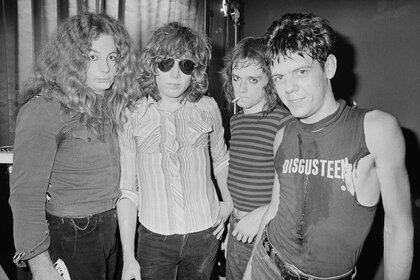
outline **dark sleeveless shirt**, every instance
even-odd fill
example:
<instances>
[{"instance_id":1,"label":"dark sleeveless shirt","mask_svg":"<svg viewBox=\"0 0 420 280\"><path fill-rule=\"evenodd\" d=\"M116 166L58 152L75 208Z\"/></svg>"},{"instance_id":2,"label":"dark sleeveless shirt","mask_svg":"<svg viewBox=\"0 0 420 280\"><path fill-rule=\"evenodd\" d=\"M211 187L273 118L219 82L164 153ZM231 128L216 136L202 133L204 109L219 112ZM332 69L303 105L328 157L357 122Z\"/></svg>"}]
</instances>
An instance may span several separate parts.
<instances>
[{"instance_id":1,"label":"dark sleeveless shirt","mask_svg":"<svg viewBox=\"0 0 420 280\"><path fill-rule=\"evenodd\" d=\"M342 274L352 269L356 262L366 237L371 227L377 207L366 207L359 204L355 196L348 191L344 179L344 171L348 164L353 164L362 157L370 154L365 142L364 127L364 115L369 111L348 106L341 100L339 109L333 114L314 124L305 124L296 120L286 126L282 142L275 156L275 167L279 177L280 185L280 197L279 208L275 217L268 225L268 233L271 240L284 259L306 273L320 277L329 277Z\"/></svg>"}]
</instances>

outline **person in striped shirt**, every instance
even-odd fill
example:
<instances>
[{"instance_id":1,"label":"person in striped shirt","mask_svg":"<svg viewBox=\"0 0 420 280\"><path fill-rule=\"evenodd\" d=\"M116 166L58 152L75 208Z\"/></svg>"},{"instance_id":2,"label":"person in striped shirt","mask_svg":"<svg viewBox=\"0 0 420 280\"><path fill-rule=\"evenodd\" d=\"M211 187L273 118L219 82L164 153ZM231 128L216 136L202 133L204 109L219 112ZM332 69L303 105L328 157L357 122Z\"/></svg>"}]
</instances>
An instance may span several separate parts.
<instances>
[{"instance_id":1,"label":"person in striped shirt","mask_svg":"<svg viewBox=\"0 0 420 280\"><path fill-rule=\"evenodd\" d=\"M206 69L210 60L211 50L209 42L204 35L173 21L156 30L140 56L141 68L139 78L143 96L135 105L128 115L128 121L119 136L121 151L121 175L120 186L122 190L122 196L118 204L118 210L124 262L122 279L158 279L210 279L215 261L220 238L224 230L224 225L232 210L233 206L226 184L228 164L228 156L220 110L212 97L204 96L208 85ZM136 258L134 252L134 245L137 208L140 225ZM212 179L213 172L224 201L220 202Z\"/></svg>"},{"instance_id":2,"label":"person in striped shirt","mask_svg":"<svg viewBox=\"0 0 420 280\"><path fill-rule=\"evenodd\" d=\"M273 144L276 133L282 127L292 118L287 109L281 106L271 81L269 63L266 58L264 42L262 38L247 37L240 41L225 58L224 68L221 72L224 80L224 90L227 100L239 108L238 113L233 115L230 120L231 135L229 153L228 188L234 202L234 209L230 219L230 228L228 236L226 272L226 279L241 279L252 251L254 237L256 236L262 216L270 202L275 170L274 165Z\"/></svg>"}]
</instances>

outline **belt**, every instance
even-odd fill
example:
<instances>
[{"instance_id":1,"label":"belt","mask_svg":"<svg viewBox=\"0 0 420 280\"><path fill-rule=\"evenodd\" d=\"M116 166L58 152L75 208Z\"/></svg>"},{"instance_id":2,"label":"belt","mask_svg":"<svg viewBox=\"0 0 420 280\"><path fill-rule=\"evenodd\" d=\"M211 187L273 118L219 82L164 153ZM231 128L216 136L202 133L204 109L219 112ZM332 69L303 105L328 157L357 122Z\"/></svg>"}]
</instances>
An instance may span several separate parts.
<instances>
[{"instance_id":1,"label":"belt","mask_svg":"<svg viewBox=\"0 0 420 280\"><path fill-rule=\"evenodd\" d=\"M262 238L262 244L267 254L279 269L282 277L281 280L349 280L353 279L353 275L355 274L355 268L342 276L322 278L315 277L310 275L303 274L296 268L289 264L288 264L281 259L277 250L271 243L265 229Z\"/></svg>"}]
</instances>

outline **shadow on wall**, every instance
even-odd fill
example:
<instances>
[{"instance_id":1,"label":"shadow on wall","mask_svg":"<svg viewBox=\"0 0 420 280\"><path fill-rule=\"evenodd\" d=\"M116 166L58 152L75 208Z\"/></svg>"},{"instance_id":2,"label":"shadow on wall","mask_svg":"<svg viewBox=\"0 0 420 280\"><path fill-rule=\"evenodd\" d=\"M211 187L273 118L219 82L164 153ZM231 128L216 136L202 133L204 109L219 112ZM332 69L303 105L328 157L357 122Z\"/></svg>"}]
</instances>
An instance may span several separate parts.
<instances>
[{"instance_id":1,"label":"shadow on wall","mask_svg":"<svg viewBox=\"0 0 420 280\"><path fill-rule=\"evenodd\" d=\"M336 33L336 50L335 54L337 58L337 71L332 81L333 90L336 98L345 100L348 104L352 105L356 95L358 87L358 77L354 71L356 62L356 51L349 39L342 35ZM376 280L383 279L383 237L384 213L382 203L380 203L375 218L372 228L366 240L357 264L358 276L356 279L369 279ZM406 163L411 189L414 229L414 255L413 264L420 263L420 175L417 164L420 157L420 149L418 140L414 132L406 128L402 128L406 145ZM420 267L413 265L410 279L420 279Z\"/></svg>"},{"instance_id":2,"label":"shadow on wall","mask_svg":"<svg viewBox=\"0 0 420 280\"><path fill-rule=\"evenodd\" d=\"M414 256L411 276L411 280L420 279L420 268L418 265L420 262L420 174L418 170L418 161L420 157L420 148L419 141L416 136L414 132L406 128L402 128L403 134L405 139L406 147L406 163L411 189L411 194L412 208L414 228Z\"/></svg>"},{"instance_id":3,"label":"shadow on wall","mask_svg":"<svg viewBox=\"0 0 420 280\"><path fill-rule=\"evenodd\" d=\"M357 87L357 76L354 71L355 67L356 55L355 49L349 40L349 39L340 34L336 32L336 46L335 55L337 58L337 70L335 75L332 80L332 85L334 93L336 99L341 99L345 100L348 104L352 104L356 93Z\"/></svg>"}]
</instances>

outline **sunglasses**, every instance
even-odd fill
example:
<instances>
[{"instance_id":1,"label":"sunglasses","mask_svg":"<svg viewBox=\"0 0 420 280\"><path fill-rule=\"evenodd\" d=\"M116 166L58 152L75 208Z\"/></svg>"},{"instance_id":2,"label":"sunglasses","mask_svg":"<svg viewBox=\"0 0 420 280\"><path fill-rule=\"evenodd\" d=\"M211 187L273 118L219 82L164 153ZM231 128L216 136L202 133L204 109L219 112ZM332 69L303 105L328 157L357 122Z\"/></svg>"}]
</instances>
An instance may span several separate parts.
<instances>
[{"instance_id":1,"label":"sunglasses","mask_svg":"<svg viewBox=\"0 0 420 280\"><path fill-rule=\"evenodd\" d=\"M166 58L158 63L158 67L160 71L165 72L166 72L170 71L173 67L176 60L179 64L179 67L182 72L187 75L191 75L195 67L195 63L191 60L187 59L181 59L170 58Z\"/></svg>"}]
</instances>

